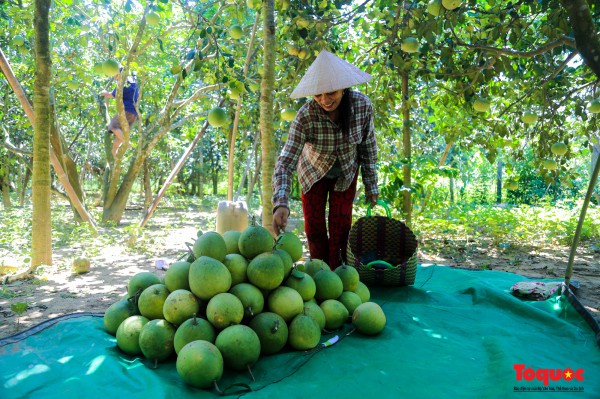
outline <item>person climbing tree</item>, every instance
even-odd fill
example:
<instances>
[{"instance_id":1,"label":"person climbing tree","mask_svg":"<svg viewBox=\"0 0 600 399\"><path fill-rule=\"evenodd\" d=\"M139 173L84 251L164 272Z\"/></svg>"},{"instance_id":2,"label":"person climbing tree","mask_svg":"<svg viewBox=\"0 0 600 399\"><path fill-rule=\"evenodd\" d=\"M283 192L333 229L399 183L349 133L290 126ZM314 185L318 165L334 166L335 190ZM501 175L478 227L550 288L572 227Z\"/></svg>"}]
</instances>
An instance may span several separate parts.
<instances>
[{"instance_id":1,"label":"person climbing tree","mask_svg":"<svg viewBox=\"0 0 600 399\"><path fill-rule=\"evenodd\" d=\"M138 89L135 77L131 76L128 76L123 89L123 101L126 118L130 128L138 117L136 106L139 95ZM114 158L120 146L125 140L117 112L108 125L108 130L115 135L115 139L113 143L112 152ZM111 98L116 98L116 93L117 87L111 93L104 89L100 94L101 96ZM119 73L112 78L116 81L119 80L123 67L119 67Z\"/></svg>"}]
</instances>

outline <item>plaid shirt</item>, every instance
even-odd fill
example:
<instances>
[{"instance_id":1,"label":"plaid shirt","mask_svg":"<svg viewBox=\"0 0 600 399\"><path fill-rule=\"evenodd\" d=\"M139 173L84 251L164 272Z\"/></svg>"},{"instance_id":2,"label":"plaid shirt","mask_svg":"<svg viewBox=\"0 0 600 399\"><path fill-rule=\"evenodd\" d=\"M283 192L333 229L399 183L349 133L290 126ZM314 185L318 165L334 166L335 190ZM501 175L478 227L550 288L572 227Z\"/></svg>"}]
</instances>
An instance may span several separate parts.
<instances>
[{"instance_id":1,"label":"plaid shirt","mask_svg":"<svg viewBox=\"0 0 600 399\"><path fill-rule=\"evenodd\" d=\"M330 119L327 113L313 99L303 105L291 125L287 140L277 161L273 177L273 196L272 201L274 209L280 206L289 207L288 201L293 173L296 167L303 194L308 192L314 183L322 179L338 158L343 176L338 178L334 188L335 191L344 191L349 188L360 165L366 195L378 194L376 166L377 156L377 148L374 130L372 103L368 97L356 91L349 91L345 94L351 96L351 121L348 134L343 134L341 128Z\"/></svg>"}]
</instances>

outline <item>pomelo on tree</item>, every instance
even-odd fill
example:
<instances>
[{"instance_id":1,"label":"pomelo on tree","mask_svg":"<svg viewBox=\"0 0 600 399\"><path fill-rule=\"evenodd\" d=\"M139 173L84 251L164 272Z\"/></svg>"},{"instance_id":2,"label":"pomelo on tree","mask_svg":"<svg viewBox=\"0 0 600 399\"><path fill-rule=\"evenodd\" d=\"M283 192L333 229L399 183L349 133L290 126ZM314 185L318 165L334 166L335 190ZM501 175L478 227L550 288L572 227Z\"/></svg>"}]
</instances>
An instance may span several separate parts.
<instances>
[{"instance_id":1,"label":"pomelo on tree","mask_svg":"<svg viewBox=\"0 0 600 399\"><path fill-rule=\"evenodd\" d=\"M543 166L544 168L549 170L553 170L557 169L558 165L556 161L552 159L547 159L543 161Z\"/></svg>"},{"instance_id":2,"label":"pomelo on tree","mask_svg":"<svg viewBox=\"0 0 600 399\"><path fill-rule=\"evenodd\" d=\"M202 256L207 256L222 262L227 254L227 245L222 235L215 231L211 231L203 234L196 239L193 246L193 252L196 259L200 258Z\"/></svg>"},{"instance_id":3,"label":"pomelo on tree","mask_svg":"<svg viewBox=\"0 0 600 399\"><path fill-rule=\"evenodd\" d=\"M108 307L103 316L103 323L106 331L110 334L114 336L121 323L126 319L134 315L138 315L139 311L137 305L133 299L123 299L114 303Z\"/></svg>"},{"instance_id":4,"label":"pomelo on tree","mask_svg":"<svg viewBox=\"0 0 600 399\"><path fill-rule=\"evenodd\" d=\"M160 17L156 12L152 11L148 13L147 13L145 17L146 23L151 26L155 26L159 24L160 20Z\"/></svg>"},{"instance_id":5,"label":"pomelo on tree","mask_svg":"<svg viewBox=\"0 0 600 399\"><path fill-rule=\"evenodd\" d=\"M322 309L316 302L311 302L309 301L304 303L304 309L303 313L313 318L317 323L320 329L322 330L325 328L326 320L325 315Z\"/></svg>"},{"instance_id":6,"label":"pomelo on tree","mask_svg":"<svg viewBox=\"0 0 600 399\"><path fill-rule=\"evenodd\" d=\"M401 50L408 53L414 53L418 51L419 47L419 42L416 38L412 37L407 37L402 40L401 45Z\"/></svg>"},{"instance_id":7,"label":"pomelo on tree","mask_svg":"<svg viewBox=\"0 0 600 399\"><path fill-rule=\"evenodd\" d=\"M264 308L264 297L260 289L253 285L248 283L241 283L231 287L229 292L237 297L242 303L244 311L244 315L248 320L262 312Z\"/></svg>"},{"instance_id":8,"label":"pomelo on tree","mask_svg":"<svg viewBox=\"0 0 600 399\"><path fill-rule=\"evenodd\" d=\"M441 0L432 0L428 3L427 8L427 12L432 15L437 17L438 16L442 13L443 9L442 2Z\"/></svg>"},{"instance_id":9,"label":"pomelo on tree","mask_svg":"<svg viewBox=\"0 0 600 399\"><path fill-rule=\"evenodd\" d=\"M294 317L289 326L289 337L288 341L291 347L297 350L307 350L315 348L319 343L321 336L321 330L318 324L311 316L301 313Z\"/></svg>"},{"instance_id":10,"label":"pomelo on tree","mask_svg":"<svg viewBox=\"0 0 600 399\"><path fill-rule=\"evenodd\" d=\"M303 301L307 301L313 298L315 294L316 290L316 286L314 281L312 277L306 273L298 270L293 270L290 276L286 280L284 284L289 287L295 289L302 297Z\"/></svg>"},{"instance_id":11,"label":"pomelo on tree","mask_svg":"<svg viewBox=\"0 0 600 399\"><path fill-rule=\"evenodd\" d=\"M185 345L180 351L177 357L176 365L176 369L178 373L185 382L197 388L208 388L213 387L215 381L219 381L222 376L224 368L223 358L218 348L211 342L200 340L196 340Z\"/></svg>"},{"instance_id":12,"label":"pomelo on tree","mask_svg":"<svg viewBox=\"0 0 600 399\"><path fill-rule=\"evenodd\" d=\"M514 181L508 181L506 185L509 190L516 190L518 187L518 183Z\"/></svg>"},{"instance_id":13,"label":"pomelo on tree","mask_svg":"<svg viewBox=\"0 0 600 399\"><path fill-rule=\"evenodd\" d=\"M155 320L151 320L143 326L139 336L139 343L142 354L148 359L157 362L163 361L170 357L174 352L174 337L176 329L172 324L163 319L157 319Z\"/></svg>"},{"instance_id":14,"label":"pomelo on tree","mask_svg":"<svg viewBox=\"0 0 600 399\"><path fill-rule=\"evenodd\" d=\"M93 68L94 73L100 75L104 74L103 67L103 63L101 62L95 62Z\"/></svg>"},{"instance_id":15,"label":"pomelo on tree","mask_svg":"<svg viewBox=\"0 0 600 399\"><path fill-rule=\"evenodd\" d=\"M142 329L149 321L146 317L139 315L134 315L124 320L119 326L116 332L116 338L117 346L125 353L134 356L142 354L139 343L139 337Z\"/></svg>"},{"instance_id":16,"label":"pomelo on tree","mask_svg":"<svg viewBox=\"0 0 600 399\"><path fill-rule=\"evenodd\" d=\"M176 75L180 73L181 73L182 69L183 69L181 65L179 64L175 64L171 66L169 70L170 70L171 74Z\"/></svg>"},{"instance_id":17,"label":"pomelo on tree","mask_svg":"<svg viewBox=\"0 0 600 399\"><path fill-rule=\"evenodd\" d=\"M595 98L588 103L587 107L589 112L592 113L600 113L600 98Z\"/></svg>"},{"instance_id":18,"label":"pomelo on tree","mask_svg":"<svg viewBox=\"0 0 600 399\"><path fill-rule=\"evenodd\" d=\"M485 112L489 111L490 107L490 103L488 99L481 97L475 100L473 104L474 110L478 112Z\"/></svg>"},{"instance_id":19,"label":"pomelo on tree","mask_svg":"<svg viewBox=\"0 0 600 399\"><path fill-rule=\"evenodd\" d=\"M202 340L214 343L216 336L216 332L213 326L206 320L195 315L193 317L183 322L177 329L174 338L174 349L178 355L182 348L190 342L197 340Z\"/></svg>"},{"instance_id":20,"label":"pomelo on tree","mask_svg":"<svg viewBox=\"0 0 600 399\"><path fill-rule=\"evenodd\" d=\"M182 289L177 289L168 295L163 305L163 312L165 320L166 320L176 326L178 326L199 312L200 306L197 299L193 293L188 290Z\"/></svg>"},{"instance_id":21,"label":"pomelo on tree","mask_svg":"<svg viewBox=\"0 0 600 399\"><path fill-rule=\"evenodd\" d=\"M241 26L239 25L232 25L229 29L229 33L231 37L232 38L236 40L241 38L242 36L243 38L243 30Z\"/></svg>"},{"instance_id":22,"label":"pomelo on tree","mask_svg":"<svg viewBox=\"0 0 600 399\"><path fill-rule=\"evenodd\" d=\"M449 10L453 10L457 8L462 5L462 0L442 0L442 4L444 7L445 8Z\"/></svg>"},{"instance_id":23,"label":"pomelo on tree","mask_svg":"<svg viewBox=\"0 0 600 399\"><path fill-rule=\"evenodd\" d=\"M259 358L261 351L260 339L253 329L245 325L234 325L226 328L216 336L215 344L220 351L223 357L225 367L237 371L245 370L255 364Z\"/></svg>"},{"instance_id":24,"label":"pomelo on tree","mask_svg":"<svg viewBox=\"0 0 600 399\"><path fill-rule=\"evenodd\" d=\"M74 259L72 263L72 271L77 274L81 274L86 273L90 270L90 261L87 257L81 256L79 256Z\"/></svg>"},{"instance_id":25,"label":"pomelo on tree","mask_svg":"<svg viewBox=\"0 0 600 399\"><path fill-rule=\"evenodd\" d=\"M382 309L377 303L371 302L365 302L357 307L352 316L352 323L356 328L359 333L366 335L375 335L380 333L384 328L386 324L386 316Z\"/></svg>"},{"instance_id":26,"label":"pomelo on tree","mask_svg":"<svg viewBox=\"0 0 600 399\"><path fill-rule=\"evenodd\" d=\"M284 232L277 237L276 241L276 248L282 249L288 253L291 257L293 262L297 262L302 256L303 252L303 245L301 241L294 233L290 232Z\"/></svg>"},{"instance_id":27,"label":"pomelo on tree","mask_svg":"<svg viewBox=\"0 0 600 399\"><path fill-rule=\"evenodd\" d=\"M314 275L314 279L316 287L315 299L319 302L329 299L335 299L339 297L343 291L343 283L339 275L333 271L329 270L321 270Z\"/></svg>"},{"instance_id":28,"label":"pomelo on tree","mask_svg":"<svg viewBox=\"0 0 600 399\"><path fill-rule=\"evenodd\" d=\"M227 116L226 112L223 108L219 107L214 107L209 111L208 116L208 121L211 126L216 127L220 127L224 125L227 121Z\"/></svg>"},{"instance_id":29,"label":"pomelo on tree","mask_svg":"<svg viewBox=\"0 0 600 399\"><path fill-rule=\"evenodd\" d=\"M223 263L227 268L230 272L232 281L231 284L233 286L243 282L247 282L247 270L248 262L245 257L239 254L227 254Z\"/></svg>"},{"instance_id":30,"label":"pomelo on tree","mask_svg":"<svg viewBox=\"0 0 600 399\"><path fill-rule=\"evenodd\" d=\"M241 324L244 314L244 310L242 302L234 295L230 293L220 293L211 298L207 306L206 313L208 321L218 330L221 330L231 325Z\"/></svg>"},{"instance_id":31,"label":"pomelo on tree","mask_svg":"<svg viewBox=\"0 0 600 399\"><path fill-rule=\"evenodd\" d=\"M250 9L257 10L261 8L262 0L246 0L246 4Z\"/></svg>"},{"instance_id":32,"label":"pomelo on tree","mask_svg":"<svg viewBox=\"0 0 600 399\"><path fill-rule=\"evenodd\" d=\"M70 80L66 82L68 83L67 84L68 88L72 90L77 90L75 89L79 88L79 83L75 80Z\"/></svg>"},{"instance_id":33,"label":"pomelo on tree","mask_svg":"<svg viewBox=\"0 0 600 399\"><path fill-rule=\"evenodd\" d=\"M551 147L551 152L556 155L561 156L565 155L568 150L568 148L566 144L561 142L556 142L558 143L554 143Z\"/></svg>"},{"instance_id":34,"label":"pomelo on tree","mask_svg":"<svg viewBox=\"0 0 600 399\"><path fill-rule=\"evenodd\" d=\"M342 282L344 291L353 291L357 288L359 281L359 275L357 270L355 267L345 264L341 264L343 265L338 266L334 271L340 278Z\"/></svg>"},{"instance_id":35,"label":"pomelo on tree","mask_svg":"<svg viewBox=\"0 0 600 399\"><path fill-rule=\"evenodd\" d=\"M335 330L341 328L349 317L349 313L346 307L342 303L337 300L333 299L328 299L320 303L319 307L320 306L325 316L325 329L330 330Z\"/></svg>"},{"instance_id":36,"label":"pomelo on tree","mask_svg":"<svg viewBox=\"0 0 600 399\"><path fill-rule=\"evenodd\" d=\"M202 256L191 263L189 277L190 289L196 296L202 300L207 301L217 294L227 292L231 287L232 278L230 272L224 264L217 260L207 256Z\"/></svg>"},{"instance_id":37,"label":"pomelo on tree","mask_svg":"<svg viewBox=\"0 0 600 399\"><path fill-rule=\"evenodd\" d=\"M299 49L298 47L292 44L288 44L287 47L287 51L289 55L296 56L298 55Z\"/></svg>"},{"instance_id":38,"label":"pomelo on tree","mask_svg":"<svg viewBox=\"0 0 600 399\"><path fill-rule=\"evenodd\" d=\"M238 245L241 254L247 258L251 259L260 254L271 251L274 245L274 241L272 235L265 227L258 225L251 225L244 229L239 238Z\"/></svg>"},{"instance_id":39,"label":"pomelo on tree","mask_svg":"<svg viewBox=\"0 0 600 399\"><path fill-rule=\"evenodd\" d=\"M285 286L280 286L271 292L267 300L269 310L279 315L287 322L293 319L294 317L302 312L304 308L304 303L300 294L292 288Z\"/></svg>"},{"instance_id":40,"label":"pomelo on tree","mask_svg":"<svg viewBox=\"0 0 600 399\"><path fill-rule=\"evenodd\" d=\"M119 63L113 59L106 59L102 64L102 69L104 74L111 77L117 75L119 72Z\"/></svg>"},{"instance_id":41,"label":"pomelo on tree","mask_svg":"<svg viewBox=\"0 0 600 399\"><path fill-rule=\"evenodd\" d=\"M271 290L279 286L283 282L284 276L284 266L280 256L269 252L256 255L249 263L247 269L247 277L249 282L261 289L266 290Z\"/></svg>"},{"instance_id":42,"label":"pomelo on tree","mask_svg":"<svg viewBox=\"0 0 600 399\"><path fill-rule=\"evenodd\" d=\"M297 56L302 60L306 59L307 58L309 54L308 50L301 48L300 48Z\"/></svg>"},{"instance_id":43,"label":"pomelo on tree","mask_svg":"<svg viewBox=\"0 0 600 399\"><path fill-rule=\"evenodd\" d=\"M176 261L170 265L166 272L164 276L164 283L169 291L172 292L176 290L181 289L189 290L189 270L192 263L185 261Z\"/></svg>"},{"instance_id":44,"label":"pomelo on tree","mask_svg":"<svg viewBox=\"0 0 600 399\"><path fill-rule=\"evenodd\" d=\"M140 314L151 320L156 319L164 319L163 307L166 300L169 295L169 291L164 284L158 283L160 284L155 284L145 289L139 297L138 306Z\"/></svg>"},{"instance_id":45,"label":"pomelo on tree","mask_svg":"<svg viewBox=\"0 0 600 399\"><path fill-rule=\"evenodd\" d=\"M15 35L12 40L12 43L16 46L23 46L25 42L25 40L24 36L20 35Z\"/></svg>"},{"instance_id":46,"label":"pomelo on tree","mask_svg":"<svg viewBox=\"0 0 600 399\"><path fill-rule=\"evenodd\" d=\"M539 118L539 116L535 113L529 110L527 110L522 114L521 119L523 123L529 124L537 122L537 121Z\"/></svg>"},{"instance_id":47,"label":"pomelo on tree","mask_svg":"<svg viewBox=\"0 0 600 399\"><path fill-rule=\"evenodd\" d=\"M268 355L276 353L283 349L288 340L289 332L288 326L283 318L274 312L263 312L254 317L248 324L249 327L253 329L259 338L261 346L261 354Z\"/></svg>"},{"instance_id":48,"label":"pomelo on tree","mask_svg":"<svg viewBox=\"0 0 600 399\"><path fill-rule=\"evenodd\" d=\"M150 272L140 272L133 275L130 279L128 283L128 295L131 297L139 294L148 287L155 284L160 284L161 282L160 278L156 275Z\"/></svg>"},{"instance_id":49,"label":"pomelo on tree","mask_svg":"<svg viewBox=\"0 0 600 399\"><path fill-rule=\"evenodd\" d=\"M293 121L297 113L297 112L295 109L291 108L285 108L281 110L281 119L285 121Z\"/></svg>"},{"instance_id":50,"label":"pomelo on tree","mask_svg":"<svg viewBox=\"0 0 600 399\"><path fill-rule=\"evenodd\" d=\"M226 244L227 254L240 254L239 247L239 239L241 235L241 232L236 230L229 230L222 233L222 235Z\"/></svg>"}]
</instances>

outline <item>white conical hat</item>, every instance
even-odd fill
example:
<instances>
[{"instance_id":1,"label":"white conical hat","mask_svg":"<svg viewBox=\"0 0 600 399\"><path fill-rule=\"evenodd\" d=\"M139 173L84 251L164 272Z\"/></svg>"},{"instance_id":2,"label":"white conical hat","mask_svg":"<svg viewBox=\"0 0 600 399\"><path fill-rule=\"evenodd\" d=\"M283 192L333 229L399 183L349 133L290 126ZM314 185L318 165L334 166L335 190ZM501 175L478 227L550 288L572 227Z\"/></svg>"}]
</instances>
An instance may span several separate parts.
<instances>
[{"instance_id":1,"label":"white conical hat","mask_svg":"<svg viewBox=\"0 0 600 399\"><path fill-rule=\"evenodd\" d=\"M317 57L307 70L305 74L297 86L290 95L291 98L300 98L339 90L370 81L372 76L333 54L324 50L319 53Z\"/></svg>"}]
</instances>

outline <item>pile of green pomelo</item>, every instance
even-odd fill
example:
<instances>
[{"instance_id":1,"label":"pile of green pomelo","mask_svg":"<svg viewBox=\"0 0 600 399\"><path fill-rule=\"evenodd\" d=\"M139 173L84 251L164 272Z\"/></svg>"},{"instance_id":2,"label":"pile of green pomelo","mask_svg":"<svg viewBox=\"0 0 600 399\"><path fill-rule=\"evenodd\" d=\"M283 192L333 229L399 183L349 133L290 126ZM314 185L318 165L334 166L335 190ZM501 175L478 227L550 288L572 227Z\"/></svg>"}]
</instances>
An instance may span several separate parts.
<instances>
[{"instance_id":1,"label":"pile of green pomelo","mask_svg":"<svg viewBox=\"0 0 600 399\"><path fill-rule=\"evenodd\" d=\"M274 239L265 227L254 225L240 231L198 233L186 261L178 261L171 264L162 279L152 272L140 272L130 278L126 296L109 307L103 316L106 332L115 335L118 348L128 355L143 356L156 364L177 355L176 370L186 383L199 388L211 388L221 377L225 369L236 371L250 371L261 355L270 355L285 350L311 350L319 345L322 331L333 332L350 322L358 333L376 336L386 325L386 316L378 304L371 302L369 288L359 280L359 274L353 266L343 265L332 271L324 261L314 259L296 264L302 257L303 249L302 242L294 233L287 232Z\"/></svg>"}]
</instances>

